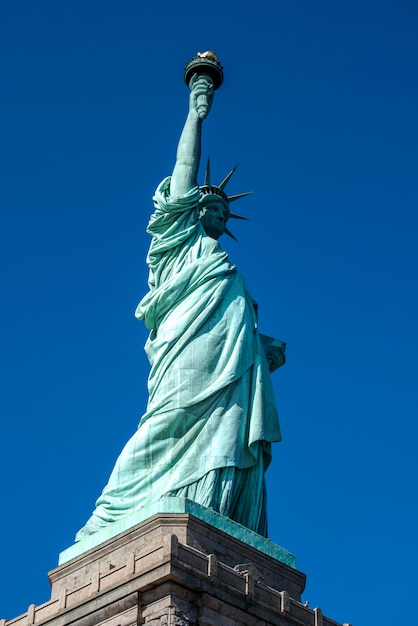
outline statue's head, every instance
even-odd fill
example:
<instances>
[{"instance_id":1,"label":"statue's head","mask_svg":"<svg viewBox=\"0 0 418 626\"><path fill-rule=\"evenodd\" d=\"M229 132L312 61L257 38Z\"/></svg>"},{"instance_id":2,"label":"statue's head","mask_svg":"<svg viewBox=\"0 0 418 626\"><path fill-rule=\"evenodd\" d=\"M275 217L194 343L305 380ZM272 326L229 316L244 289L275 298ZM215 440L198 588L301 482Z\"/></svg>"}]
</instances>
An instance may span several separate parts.
<instances>
[{"instance_id":1,"label":"statue's head","mask_svg":"<svg viewBox=\"0 0 418 626\"><path fill-rule=\"evenodd\" d=\"M212 238L217 240L223 233L228 232L226 225L230 216L229 203L216 194L203 194L199 203L199 217L206 232Z\"/></svg>"},{"instance_id":2,"label":"statue's head","mask_svg":"<svg viewBox=\"0 0 418 626\"><path fill-rule=\"evenodd\" d=\"M229 218L242 219L247 219L231 212L229 205L232 201L239 199L247 195L252 192L248 192L228 197L224 189L235 171L237 166L235 166L218 187L210 183L210 162L208 158L204 184L200 188L201 196L199 202L199 217L206 232L212 238L217 239L225 233L235 239L234 235L229 231L226 225Z\"/></svg>"}]
</instances>

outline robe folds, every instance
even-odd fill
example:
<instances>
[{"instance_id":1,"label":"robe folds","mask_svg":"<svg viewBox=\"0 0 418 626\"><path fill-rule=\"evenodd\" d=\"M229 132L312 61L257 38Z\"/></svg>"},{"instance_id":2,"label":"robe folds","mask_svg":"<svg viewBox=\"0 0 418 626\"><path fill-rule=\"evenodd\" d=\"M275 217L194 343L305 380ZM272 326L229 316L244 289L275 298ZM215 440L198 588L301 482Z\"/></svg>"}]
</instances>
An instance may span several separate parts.
<instances>
[{"instance_id":1,"label":"robe folds","mask_svg":"<svg viewBox=\"0 0 418 626\"><path fill-rule=\"evenodd\" d=\"M147 260L149 268L149 291L137 307L136 316L144 321L150 332L145 348L151 367L148 384L149 398L147 408L134 435L125 446L87 524L77 535L78 539L164 496L183 496L209 507L266 537L267 529L264 473L271 460L271 442L281 440L277 411L266 358L257 329L257 321L252 301L242 277L215 240L208 236L198 218L199 187L194 188L181 198L170 197L170 178L166 178L159 186L154 197L155 210L147 229L152 238Z\"/></svg>"}]
</instances>

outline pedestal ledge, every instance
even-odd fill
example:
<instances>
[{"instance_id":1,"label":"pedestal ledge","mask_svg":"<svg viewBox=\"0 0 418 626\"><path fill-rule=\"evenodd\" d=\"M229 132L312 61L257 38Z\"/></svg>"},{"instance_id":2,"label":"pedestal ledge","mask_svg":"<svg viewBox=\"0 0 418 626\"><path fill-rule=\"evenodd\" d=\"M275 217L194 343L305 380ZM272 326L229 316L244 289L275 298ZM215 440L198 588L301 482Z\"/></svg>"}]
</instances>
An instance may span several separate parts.
<instances>
[{"instance_id":1,"label":"pedestal ledge","mask_svg":"<svg viewBox=\"0 0 418 626\"><path fill-rule=\"evenodd\" d=\"M187 500L169 498L148 510L149 517L133 526L107 539L101 534L101 541L92 546L89 539L65 551L61 565L49 573L52 590L50 601L38 606L31 605L26 613L11 620L3 621L0 626L146 626L298 626L341 626L324 616L319 608L311 609L300 601L305 584L305 575L286 563L288 552L234 523Z\"/></svg>"},{"instance_id":2,"label":"pedestal ledge","mask_svg":"<svg viewBox=\"0 0 418 626\"><path fill-rule=\"evenodd\" d=\"M250 530L238 523L214 511L185 498L173 497L165 497L148 505L119 520L108 525L102 529L69 547L59 554L59 566L75 558L126 531L149 519L158 514L189 514L203 521L269 556L291 567L296 569L296 560L295 556L271 541Z\"/></svg>"},{"instance_id":3,"label":"pedestal ledge","mask_svg":"<svg viewBox=\"0 0 418 626\"><path fill-rule=\"evenodd\" d=\"M305 575L295 569L295 557L269 540L262 537L227 518L186 499L167 497L144 509L73 545L60 555L60 565L49 574L53 598L59 597L65 588L65 595L72 594L72 588L80 589L87 585L91 591L92 580L101 579L112 580L123 571L125 576L140 566L142 571L154 566L164 555L168 545L172 540L184 548L198 569L202 568L207 573L211 559L223 564L229 571L236 571L234 577L248 566L258 571L257 579L274 588L285 592L298 601L305 587ZM97 582L98 588L102 587L103 582ZM145 518L139 522L139 514Z\"/></svg>"}]
</instances>

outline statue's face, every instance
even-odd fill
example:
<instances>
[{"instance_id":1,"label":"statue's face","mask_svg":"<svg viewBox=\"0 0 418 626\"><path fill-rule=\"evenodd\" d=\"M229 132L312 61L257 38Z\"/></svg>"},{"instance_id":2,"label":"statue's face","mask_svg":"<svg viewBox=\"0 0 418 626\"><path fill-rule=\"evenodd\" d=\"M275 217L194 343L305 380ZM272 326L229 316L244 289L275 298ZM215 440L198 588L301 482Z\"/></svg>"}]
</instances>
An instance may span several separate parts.
<instances>
[{"instance_id":1,"label":"statue's face","mask_svg":"<svg viewBox=\"0 0 418 626\"><path fill-rule=\"evenodd\" d=\"M208 236L214 239L218 240L221 235L224 234L227 221L229 217L229 209L221 202L212 202L203 203L200 210L200 219L205 230Z\"/></svg>"}]
</instances>

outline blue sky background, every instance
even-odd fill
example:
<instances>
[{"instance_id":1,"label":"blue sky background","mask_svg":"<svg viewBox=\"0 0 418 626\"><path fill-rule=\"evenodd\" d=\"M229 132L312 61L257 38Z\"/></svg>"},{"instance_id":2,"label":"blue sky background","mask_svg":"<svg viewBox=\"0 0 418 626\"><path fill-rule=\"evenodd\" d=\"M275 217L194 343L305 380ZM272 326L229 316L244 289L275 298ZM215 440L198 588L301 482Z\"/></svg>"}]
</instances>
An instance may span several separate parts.
<instances>
[{"instance_id":1,"label":"blue sky background","mask_svg":"<svg viewBox=\"0 0 418 626\"><path fill-rule=\"evenodd\" d=\"M146 291L147 225L154 188L173 168L177 141L187 112L188 94L182 76L185 63L199 50L215 49L225 69L225 79L204 126L203 161L210 153L215 183L239 160L240 166L229 186L229 192L255 191L238 206L252 221L231 224L240 243L224 238L221 243L247 279L248 287L259 304L261 331L287 341L287 364L273 376L284 439L276 448L268 474L270 538L297 556L298 568L308 575L305 599L335 620L361 626L415 623L417 571L418 316L417 189L418 137L418 4L413 0L274 0L215 0L211 3L72 0L68 2L18 0L3 4L0 15L1 117L2 150L0 168L2 303L0 310L1 354L1 520L0 617L11 618L50 598L47 573L86 521L124 443L134 431L145 406L148 366L143 350L147 331L133 316L136 305Z\"/></svg>"}]
</instances>

